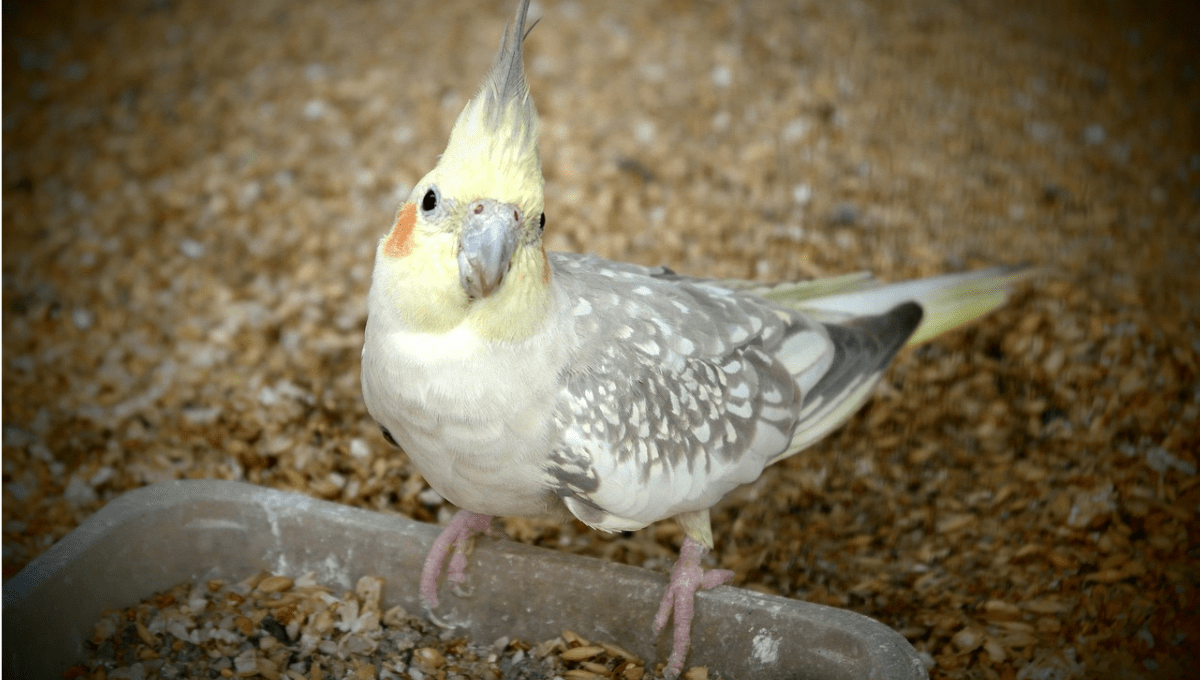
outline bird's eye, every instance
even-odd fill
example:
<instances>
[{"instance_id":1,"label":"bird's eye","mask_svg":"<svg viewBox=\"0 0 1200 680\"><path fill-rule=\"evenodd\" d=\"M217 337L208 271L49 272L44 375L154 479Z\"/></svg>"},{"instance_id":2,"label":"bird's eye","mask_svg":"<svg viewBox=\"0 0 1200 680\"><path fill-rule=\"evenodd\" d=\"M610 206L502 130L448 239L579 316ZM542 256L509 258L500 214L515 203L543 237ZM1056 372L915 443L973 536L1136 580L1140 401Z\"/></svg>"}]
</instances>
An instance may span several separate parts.
<instances>
[{"instance_id":1,"label":"bird's eye","mask_svg":"<svg viewBox=\"0 0 1200 680\"><path fill-rule=\"evenodd\" d=\"M424 212L429 212L435 209L438 204L438 198L437 194L433 188L430 188L423 197L421 207Z\"/></svg>"},{"instance_id":2,"label":"bird's eye","mask_svg":"<svg viewBox=\"0 0 1200 680\"><path fill-rule=\"evenodd\" d=\"M539 231L544 231L546 220L544 212L540 216Z\"/></svg>"}]
</instances>

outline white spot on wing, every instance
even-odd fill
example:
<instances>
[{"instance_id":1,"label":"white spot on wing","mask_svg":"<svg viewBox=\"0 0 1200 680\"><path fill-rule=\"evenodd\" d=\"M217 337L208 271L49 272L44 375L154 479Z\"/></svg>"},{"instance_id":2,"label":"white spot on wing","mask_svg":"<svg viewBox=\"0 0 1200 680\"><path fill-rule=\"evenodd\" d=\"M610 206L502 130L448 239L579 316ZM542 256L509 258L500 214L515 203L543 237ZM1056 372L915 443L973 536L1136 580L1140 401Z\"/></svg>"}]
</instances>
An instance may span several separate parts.
<instances>
[{"instance_id":1,"label":"white spot on wing","mask_svg":"<svg viewBox=\"0 0 1200 680\"><path fill-rule=\"evenodd\" d=\"M649 342L635 343L636 347L651 356L658 356L661 350L658 343L654 341L647 341Z\"/></svg>"},{"instance_id":2,"label":"white spot on wing","mask_svg":"<svg viewBox=\"0 0 1200 680\"><path fill-rule=\"evenodd\" d=\"M581 298L572 311L573 316L586 316L592 312L592 307L588 300Z\"/></svg>"},{"instance_id":3,"label":"white spot on wing","mask_svg":"<svg viewBox=\"0 0 1200 680\"><path fill-rule=\"evenodd\" d=\"M742 381L729 390L729 396L739 399L744 400L748 398L750 393L749 383Z\"/></svg>"},{"instance_id":4,"label":"white spot on wing","mask_svg":"<svg viewBox=\"0 0 1200 680\"><path fill-rule=\"evenodd\" d=\"M665 321L655 316L652 321L658 329L661 335L668 338L673 335L673 330Z\"/></svg>"},{"instance_id":5,"label":"white spot on wing","mask_svg":"<svg viewBox=\"0 0 1200 680\"><path fill-rule=\"evenodd\" d=\"M617 415L608 404L602 402L598 404L598 409L604 419L612 425L616 426L619 422Z\"/></svg>"},{"instance_id":6,"label":"white spot on wing","mask_svg":"<svg viewBox=\"0 0 1200 680\"><path fill-rule=\"evenodd\" d=\"M748 402L744 401L736 404L731 402L732 403L727 404L726 410L730 413L740 418L749 418L753 412L751 404Z\"/></svg>"}]
</instances>

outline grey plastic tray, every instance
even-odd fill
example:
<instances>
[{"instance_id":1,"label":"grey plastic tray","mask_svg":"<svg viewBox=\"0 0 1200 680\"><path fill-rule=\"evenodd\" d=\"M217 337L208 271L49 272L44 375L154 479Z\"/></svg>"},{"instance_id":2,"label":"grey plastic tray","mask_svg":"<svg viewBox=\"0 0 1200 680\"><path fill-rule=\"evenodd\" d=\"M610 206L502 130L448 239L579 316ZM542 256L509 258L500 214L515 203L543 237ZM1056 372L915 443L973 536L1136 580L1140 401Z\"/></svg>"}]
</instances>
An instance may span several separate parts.
<instances>
[{"instance_id":1,"label":"grey plastic tray","mask_svg":"<svg viewBox=\"0 0 1200 680\"><path fill-rule=\"evenodd\" d=\"M439 527L246 484L218 481L180 481L133 490L110 503L4 585L3 646L4 677L59 678L65 668L83 658L83 644L101 610L134 604L151 594L186 580L217 578L239 580L262 570L291 575L315 571L320 582L350 590L360 575L370 574L385 577L385 608L398 603L418 613L418 581L424 557ZM665 632L656 640L648 633L666 580L664 574L590 558L574 556L498 539L479 538L470 559L471 596L459 598L443 585L440 615L483 643L511 634L534 642L555 637L568 628L586 637L615 643L651 661L665 661L670 636ZM726 678L852 679L912 679L928 677L919 657L903 637L880 623L856 613L729 587L699 593L688 665L706 665Z\"/></svg>"}]
</instances>

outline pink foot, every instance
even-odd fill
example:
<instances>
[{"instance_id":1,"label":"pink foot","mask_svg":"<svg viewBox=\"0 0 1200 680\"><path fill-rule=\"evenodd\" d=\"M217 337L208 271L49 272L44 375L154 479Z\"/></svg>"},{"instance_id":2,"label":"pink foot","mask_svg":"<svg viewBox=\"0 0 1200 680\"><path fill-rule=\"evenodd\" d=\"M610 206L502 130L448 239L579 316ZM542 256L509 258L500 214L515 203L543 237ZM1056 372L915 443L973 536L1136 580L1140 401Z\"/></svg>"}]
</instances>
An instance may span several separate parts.
<instances>
[{"instance_id":1,"label":"pink foot","mask_svg":"<svg viewBox=\"0 0 1200 680\"><path fill-rule=\"evenodd\" d=\"M430 612L438 606L437 586L441 570L452 545L455 549L447 571L447 580L456 583L462 583L465 579L465 572L467 561L465 553L470 539L480 533L490 533L492 516L460 510L436 539L425 561L421 577L420 596L423 604Z\"/></svg>"},{"instance_id":2,"label":"pink foot","mask_svg":"<svg viewBox=\"0 0 1200 680\"><path fill-rule=\"evenodd\" d=\"M680 675L690 644L690 632L694 611L694 597L696 592L713 588L730 580L735 573L728 570L710 570L706 572L700 565L700 559L707 549L690 537L685 537L679 558L671 572L670 581L654 622L654 631L656 635L662 630L673 611L675 620L672 651L663 675L670 680Z\"/></svg>"}]
</instances>

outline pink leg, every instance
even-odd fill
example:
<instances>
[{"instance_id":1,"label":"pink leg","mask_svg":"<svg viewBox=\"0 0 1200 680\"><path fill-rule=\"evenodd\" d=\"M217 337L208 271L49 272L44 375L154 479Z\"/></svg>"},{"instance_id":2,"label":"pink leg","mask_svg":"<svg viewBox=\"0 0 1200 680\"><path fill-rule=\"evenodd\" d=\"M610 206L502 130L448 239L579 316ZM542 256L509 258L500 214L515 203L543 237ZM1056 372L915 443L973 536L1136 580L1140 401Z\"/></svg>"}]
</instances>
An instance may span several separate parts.
<instances>
[{"instance_id":1,"label":"pink leg","mask_svg":"<svg viewBox=\"0 0 1200 680\"><path fill-rule=\"evenodd\" d=\"M420 596L425 607L430 610L435 609L438 605L437 587L440 573L453 544L455 550L451 557L447 575L448 580L457 583L464 582L467 562L465 554L468 541L477 534L490 532L492 516L460 510L436 539L425 561L421 577Z\"/></svg>"},{"instance_id":2,"label":"pink leg","mask_svg":"<svg viewBox=\"0 0 1200 680\"><path fill-rule=\"evenodd\" d=\"M678 559L671 572L670 580L654 622L654 631L657 635L665 625L673 610L675 620L672 651L663 675L669 680L677 677L681 673L690 643L690 632L694 611L694 597L696 592L713 588L730 580L735 573L728 570L710 570L706 572L700 565L700 560L707 549L686 535Z\"/></svg>"}]
</instances>

